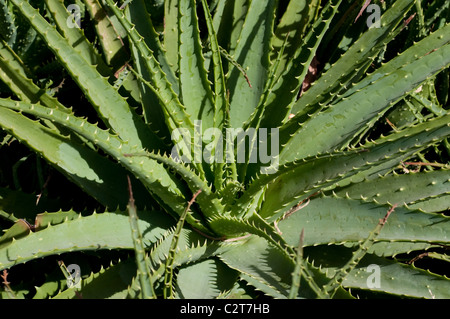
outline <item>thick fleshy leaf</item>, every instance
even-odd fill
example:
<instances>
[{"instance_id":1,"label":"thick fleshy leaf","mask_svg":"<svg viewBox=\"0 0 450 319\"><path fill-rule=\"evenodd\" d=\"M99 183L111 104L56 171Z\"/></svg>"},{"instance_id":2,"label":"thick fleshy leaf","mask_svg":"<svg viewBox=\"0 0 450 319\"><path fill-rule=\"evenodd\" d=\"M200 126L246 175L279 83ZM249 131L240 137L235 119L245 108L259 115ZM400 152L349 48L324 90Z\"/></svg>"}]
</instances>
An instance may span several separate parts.
<instances>
[{"instance_id":1,"label":"thick fleshy leaf","mask_svg":"<svg viewBox=\"0 0 450 319\"><path fill-rule=\"evenodd\" d=\"M304 246L312 246L326 244L342 244L355 245L364 240L391 208L390 206L377 204L373 202L367 202L342 198L320 197L311 200L307 206L299 210L287 218L279 222L279 228L284 239L291 245L297 245L300 230L304 229L305 235ZM404 207L396 207L386 223L369 251L385 256L390 256L415 250L425 249L437 244L449 245L450 240L450 218L440 215L424 213L419 211L414 211Z\"/></svg>"}]
</instances>

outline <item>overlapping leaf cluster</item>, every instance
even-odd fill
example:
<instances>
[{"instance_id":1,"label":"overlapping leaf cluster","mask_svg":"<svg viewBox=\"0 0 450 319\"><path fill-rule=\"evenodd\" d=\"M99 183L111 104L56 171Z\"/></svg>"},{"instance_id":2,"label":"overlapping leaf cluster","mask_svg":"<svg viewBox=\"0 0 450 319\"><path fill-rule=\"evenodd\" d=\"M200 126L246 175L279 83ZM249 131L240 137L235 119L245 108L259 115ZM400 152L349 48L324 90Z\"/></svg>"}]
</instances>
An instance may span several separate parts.
<instances>
[{"instance_id":1,"label":"overlapping leaf cluster","mask_svg":"<svg viewBox=\"0 0 450 319\"><path fill-rule=\"evenodd\" d=\"M0 0L0 76L1 82L0 115L2 164L0 178L0 212L3 234L0 240L0 269L10 276L2 297L49 298L240 298L263 294L277 298L337 298L372 297L382 294L394 297L449 298L450 282L438 264L448 268L450 176L448 162L450 155L449 73L450 57L450 4L444 0L371 1L382 17L375 25L364 1L334 0L330 1L222 0L124 1L102 0L29 2L21 0ZM269 132L266 144L278 146L268 171L266 162L256 156L262 131ZM230 129L248 132L245 144L234 137L235 148L227 148L218 136L206 136L212 127L224 138ZM215 160L178 161L173 156L174 144L196 159L206 148ZM81 282L74 289L65 278L69 263L81 266ZM36 177L37 198L22 188L25 167ZM66 190L51 190L52 180L44 177L53 171L71 182ZM14 163L3 156L21 143L32 151ZM21 277L29 265L43 267L44 278ZM432 270L415 266L431 258ZM83 189L84 194L74 197L73 188ZM175 138L180 131L188 138ZM244 160L238 154L245 147ZM44 63L35 56L45 56Z\"/></svg>"}]
</instances>

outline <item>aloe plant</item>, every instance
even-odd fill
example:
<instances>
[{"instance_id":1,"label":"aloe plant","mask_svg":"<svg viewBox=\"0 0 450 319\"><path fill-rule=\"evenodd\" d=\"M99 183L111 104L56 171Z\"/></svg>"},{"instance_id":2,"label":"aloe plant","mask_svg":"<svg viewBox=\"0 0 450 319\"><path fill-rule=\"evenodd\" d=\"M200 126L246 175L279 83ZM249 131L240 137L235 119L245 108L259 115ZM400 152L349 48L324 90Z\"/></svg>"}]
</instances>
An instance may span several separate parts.
<instances>
[{"instance_id":1,"label":"aloe plant","mask_svg":"<svg viewBox=\"0 0 450 319\"><path fill-rule=\"evenodd\" d=\"M449 226L449 138L448 85L450 58L449 6L445 1L435 0L430 10L423 10L429 1L404 0L375 2L383 12L379 25L366 26L363 3L342 0L320 1L290 1L286 7L274 0L256 1L130 1L96 0L74 1L84 16L79 29L63 0L46 0L39 10L24 0L0 1L2 18L9 31L0 43L0 78L7 87L0 100L0 126L4 132L3 151L16 139L28 147L51 168L57 171L95 200L98 210L69 208L49 195L36 198L20 189L0 188L0 212L4 234L0 239L0 268L13 276L19 264L39 264L58 256L80 266L82 274L78 287L69 287L62 272L48 273L41 283L10 283L2 297L53 298L240 298L263 294L276 298L351 298L381 294L394 297L449 298L450 282L445 273L428 271L405 261L429 251L428 256L448 264ZM57 70L66 76L62 91L45 88L46 70L28 63L13 43L17 28L12 15L21 17L36 33L56 61ZM99 267L86 266L86 258L94 253L108 260ZM63 96L65 86L83 96L80 104ZM397 38L407 39L402 47Z\"/></svg>"}]
</instances>

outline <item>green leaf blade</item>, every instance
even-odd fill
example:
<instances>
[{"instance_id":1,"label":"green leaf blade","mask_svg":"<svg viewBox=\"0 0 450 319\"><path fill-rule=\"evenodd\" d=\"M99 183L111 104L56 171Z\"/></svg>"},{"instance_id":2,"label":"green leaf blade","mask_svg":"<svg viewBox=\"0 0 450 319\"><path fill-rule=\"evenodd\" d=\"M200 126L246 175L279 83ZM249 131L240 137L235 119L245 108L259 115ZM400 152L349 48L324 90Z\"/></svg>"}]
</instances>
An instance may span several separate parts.
<instances>
[{"instance_id":1,"label":"green leaf blade","mask_svg":"<svg viewBox=\"0 0 450 319\"><path fill-rule=\"evenodd\" d=\"M341 198L322 197L312 199L308 205L285 219L279 222L279 228L286 242L291 245L297 244L299 232L298 228L302 226L305 230L304 246L312 246L326 244L347 244L353 246L363 241L384 216L389 209L388 205L379 205L375 203ZM377 247L384 248L383 255L390 256L400 253L406 253L416 245L416 249L420 250L424 248L424 244L428 246L434 243L447 244L450 240L448 230L450 226L449 218L441 215L429 214L418 211L413 211L404 207L397 207L381 231L369 252L380 252ZM406 251L398 250L391 244L396 242L408 242L412 244Z\"/></svg>"},{"instance_id":2,"label":"green leaf blade","mask_svg":"<svg viewBox=\"0 0 450 319\"><path fill-rule=\"evenodd\" d=\"M20 0L13 0L13 2L22 13L39 33L46 41L48 45L81 88L106 124L117 132L124 140L136 145L145 145L151 148L155 147L154 143L158 141L137 115L129 106L124 98L108 83L107 79L101 76L93 66L86 62L82 56L58 33L56 29L49 24L31 5L24 1Z\"/></svg>"},{"instance_id":3,"label":"green leaf blade","mask_svg":"<svg viewBox=\"0 0 450 319\"><path fill-rule=\"evenodd\" d=\"M26 262L33 259L73 251L107 249L126 249L130 250L134 249L134 244L132 239L130 226L127 215L118 213L103 213L74 219L55 226L48 227L44 230L32 233L13 242L0 250L0 269L8 269L15 265ZM141 229L145 230L144 241L147 246L156 241L173 222L168 216L162 213L146 212L139 220L139 225ZM35 244L38 241L40 245Z\"/></svg>"},{"instance_id":4,"label":"green leaf blade","mask_svg":"<svg viewBox=\"0 0 450 319\"><path fill-rule=\"evenodd\" d=\"M388 107L396 102L409 92L413 90L425 80L450 64L450 45L447 44L433 52L420 58L416 57L413 62L394 72L385 76L363 89L346 98L322 112L313 115L287 143L280 154L280 164L307 156L344 147L358 132L366 127L367 123L383 114ZM321 139L311 139L310 136L321 136ZM292 147L295 145L302 145L302 148Z\"/></svg>"},{"instance_id":5,"label":"green leaf blade","mask_svg":"<svg viewBox=\"0 0 450 319\"><path fill-rule=\"evenodd\" d=\"M258 103L264 89L269 69L270 38L272 34L274 19L275 1L270 0L268 1L251 1L234 56L236 61L245 68L247 68L247 74L252 87L237 69L232 69L228 75L228 87L230 90L230 126L234 128L241 128L248 117L252 114Z\"/></svg>"},{"instance_id":6,"label":"green leaf blade","mask_svg":"<svg viewBox=\"0 0 450 319\"><path fill-rule=\"evenodd\" d=\"M186 108L186 112L191 115L192 120L201 120L203 129L205 130L214 127L214 110L213 97L210 84L207 78L207 73L204 64L204 58L202 53L202 49L195 2L194 0L182 1L180 0L178 4L179 14L179 57L180 79L181 94L183 102Z\"/></svg>"}]
</instances>

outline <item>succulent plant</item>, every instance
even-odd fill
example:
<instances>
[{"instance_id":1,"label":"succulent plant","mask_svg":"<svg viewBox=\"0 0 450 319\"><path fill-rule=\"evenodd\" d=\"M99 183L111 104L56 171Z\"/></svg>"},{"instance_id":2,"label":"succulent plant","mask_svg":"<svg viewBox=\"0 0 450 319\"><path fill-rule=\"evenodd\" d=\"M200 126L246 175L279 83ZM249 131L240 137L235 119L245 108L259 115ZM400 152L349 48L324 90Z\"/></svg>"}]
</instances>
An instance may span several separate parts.
<instances>
[{"instance_id":1,"label":"succulent plant","mask_svg":"<svg viewBox=\"0 0 450 319\"><path fill-rule=\"evenodd\" d=\"M60 173L96 201L99 211L64 208L63 203L43 197L38 210L32 195L5 187L0 189L0 211L4 233L0 240L0 269L13 273L19 264L42 263L53 256L74 261L83 275L73 288L72 269L62 262L60 275L50 274L32 292L13 283L6 285L2 297L55 298L235 298L264 294L276 298L349 298L382 295L422 298L449 298L450 282L445 273L434 273L406 261L425 255L448 264L450 224L448 214L450 196L448 86L450 57L449 2L436 0L424 11L426 1L403 0L374 2L382 15L371 24L365 3L341 0L324 1L211 1L201 0L141 1L86 0L69 2L48 0L38 8L23 0L1 0L1 22L10 31L0 43L0 78L9 89L0 95L0 126L6 135L1 148L6 149L11 138L19 140ZM26 61L14 45L15 15L26 21L55 60L53 74L63 74L65 80L56 89L43 86L51 77L46 68ZM87 255L127 252L99 269L82 269ZM81 104L63 94L80 95Z\"/></svg>"}]
</instances>

